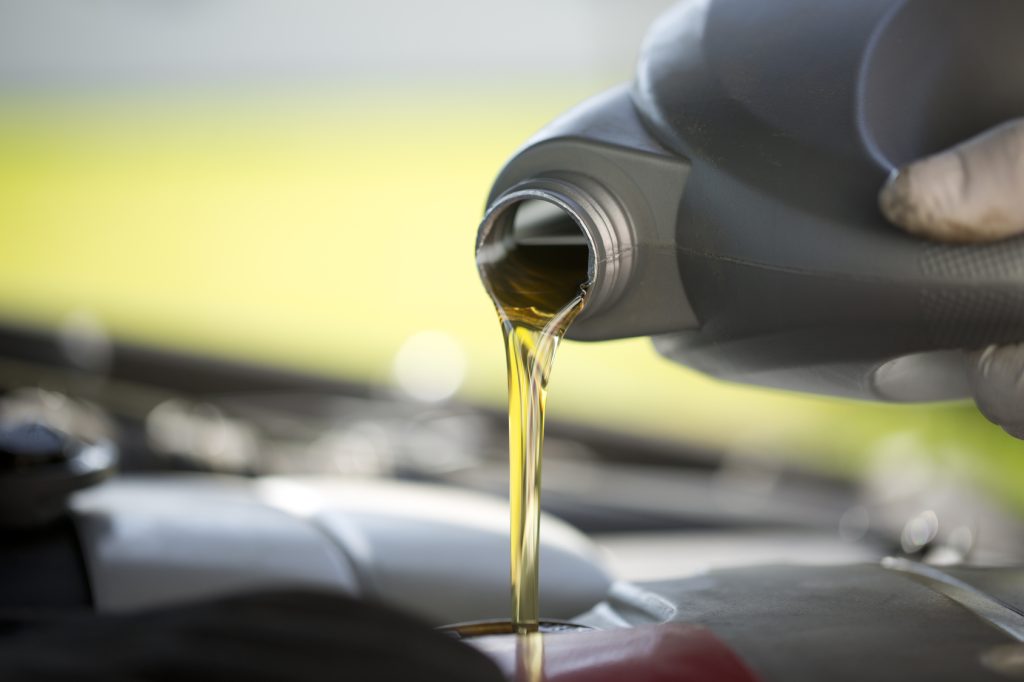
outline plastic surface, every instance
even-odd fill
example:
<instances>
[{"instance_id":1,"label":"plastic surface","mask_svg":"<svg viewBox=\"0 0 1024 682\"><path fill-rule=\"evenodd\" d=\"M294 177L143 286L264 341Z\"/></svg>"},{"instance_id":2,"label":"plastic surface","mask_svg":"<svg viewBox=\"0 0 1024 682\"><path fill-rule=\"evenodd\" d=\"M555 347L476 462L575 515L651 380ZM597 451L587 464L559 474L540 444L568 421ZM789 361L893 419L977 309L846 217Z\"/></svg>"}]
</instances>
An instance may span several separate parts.
<instances>
[{"instance_id":1,"label":"plastic surface","mask_svg":"<svg viewBox=\"0 0 1024 682\"><path fill-rule=\"evenodd\" d=\"M508 616L511 608L509 578L509 512L507 500L445 486L387 481L333 481L321 477L306 479L270 479L262 495L280 505L280 482L290 487L296 483L319 497L321 507L311 518L351 556L366 595L418 614L436 625ZM611 580L596 546L584 535L558 518L541 514L540 587L542 618L566 619L581 613L602 598Z\"/></svg>"},{"instance_id":2,"label":"plastic surface","mask_svg":"<svg viewBox=\"0 0 1024 682\"><path fill-rule=\"evenodd\" d=\"M16 610L28 613L50 613L65 610L73 612L90 610L92 605L90 589L75 530L69 520L65 518L42 527L16 530L7 529L0 532L0 604L7 613Z\"/></svg>"},{"instance_id":3,"label":"plastic surface","mask_svg":"<svg viewBox=\"0 0 1024 682\"><path fill-rule=\"evenodd\" d=\"M96 606L98 611L123 612L258 590L301 587L355 594L416 613L436 625L505 616L509 613L508 508L501 500L446 487L375 480L335 481L323 478L270 478L251 480L198 475L122 476L73 499L74 520L78 528ZM549 516L543 520L541 575L544 617L568 618L589 608L604 596L610 579L601 566L595 547L580 532Z\"/></svg>"},{"instance_id":4,"label":"plastic surface","mask_svg":"<svg viewBox=\"0 0 1024 682\"><path fill-rule=\"evenodd\" d=\"M922 580L916 573L873 565L815 567L784 565L717 571L687 579L640 585L615 585L609 600L578 620L598 628L631 627L655 623L679 622L706 627L766 682L838 682L927 680L942 682L1006 680L1006 668L995 670L988 663L995 651L1020 650L1020 641L974 610L971 603L949 592L942 580ZM1021 579L1021 570L975 570L970 578L979 598L993 601L983 595L986 572L999 582ZM1008 618L1022 618L1009 607L1000 606ZM1019 657L1012 678L1024 673Z\"/></svg>"},{"instance_id":5,"label":"plastic surface","mask_svg":"<svg viewBox=\"0 0 1024 682\"><path fill-rule=\"evenodd\" d=\"M434 630L403 613L375 604L330 593L292 590L229 597L130 614L52 614L40 619L24 613L5 613L4 635L0 640L0 680L71 682L179 682L183 680L209 682L335 682L342 679L363 682L501 682L503 678L497 667L477 651Z\"/></svg>"},{"instance_id":6,"label":"plastic surface","mask_svg":"<svg viewBox=\"0 0 1024 682\"><path fill-rule=\"evenodd\" d=\"M707 373L730 380L859 398L905 401L941 400L967 396L962 359L957 351L1024 339L1024 237L988 246L946 246L908 236L887 223L877 207L877 193L894 167L940 150L1024 112L1024 4L1013 0L868 0L825 3L815 0L691 0L681 3L655 24L643 49L629 107L617 90L582 106L541 133L511 161L496 182L494 198L516 180L563 171L584 172L605 187L625 208L640 256L620 301L580 321L569 336L589 340L653 334L660 353Z\"/></svg>"},{"instance_id":7,"label":"plastic surface","mask_svg":"<svg viewBox=\"0 0 1024 682\"><path fill-rule=\"evenodd\" d=\"M679 623L643 626L627 630L552 633L543 635L543 647L538 647L542 663L535 670L524 664L524 651L530 644L511 636L490 636L469 642L499 663L508 680L523 682L613 682L758 682L758 678L733 651L706 628Z\"/></svg>"},{"instance_id":8,"label":"plastic surface","mask_svg":"<svg viewBox=\"0 0 1024 682\"><path fill-rule=\"evenodd\" d=\"M656 138L694 164L680 213L677 248L684 287L701 323L700 330L658 342L661 351L708 373L732 379L857 397L926 399L955 397L959 357L932 371L949 375L938 391L879 390L874 371L899 356L1024 339L1024 240L969 247L937 245L903 234L887 224L876 207L876 194L892 167L929 154L1024 112L1024 44L1013 27L1024 25L1024 5L1010 0L871 0L823 5L815 0L714 0L682 3L654 27L644 51L635 92L638 107Z\"/></svg>"},{"instance_id":9,"label":"plastic surface","mask_svg":"<svg viewBox=\"0 0 1024 682\"><path fill-rule=\"evenodd\" d=\"M612 196L616 204L614 215L623 215L627 224L616 225L625 255L631 261L629 279L621 293L613 301L592 301L570 328L566 337L581 340L598 340L655 334L696 326L696 320L683 291L674 246L679 203L689 170L688 162L668 152L649 136L642 124L626 87L617 87L586 102L548 126L511 159L496 180L488 203L490 207L524 181L580 176ZM609 249L596 255L598 259L623 257L621 250Z\"/></svg>"},{"instance_id":10,"label":"plastic surface","mask_svg":"<svg viewBox=\"0 0 1024 682\"><path fill-rule=\"evenodd\" d=\"M301 587L359 594L360 587L353 567L343 551L324 537L313 525L263 503L246 480L202 475L160 475L156 476L121 476L72 498L72 519L77 527L96 609L101 612L125 612L260 590Z\"/></svg>"}]
</instances>

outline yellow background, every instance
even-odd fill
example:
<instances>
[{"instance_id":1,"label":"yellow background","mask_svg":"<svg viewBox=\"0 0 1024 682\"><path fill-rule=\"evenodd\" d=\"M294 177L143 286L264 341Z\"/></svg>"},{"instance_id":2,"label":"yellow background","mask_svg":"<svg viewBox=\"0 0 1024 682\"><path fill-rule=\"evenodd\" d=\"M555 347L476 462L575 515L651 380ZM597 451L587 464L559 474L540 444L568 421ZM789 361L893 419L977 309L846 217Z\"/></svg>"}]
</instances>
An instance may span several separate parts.
<instances>
[{"instance_id":1,"label":"yellow background","mask_svg":"<svg viewBox=\"0 0 1024 682\"><path fill-rule=\"evenodd\" d=\"M497 406L504 401L504 363L497 320L475 274L473 240L489 185L504 160L531 134L565 108L597 89L592 83L554 91L509 87L493 92L374 92L243 94L60 96L11 96L0 103L0 310L8 320L53 327L72 312L86 310L122 339L265 362L375 383L390 383L392 360L401 343L418 330L437 329L457 337L467 353L468 373L460 398ZM582 420L627 431L719 446L744 455L798 457L832 471L856 471L896 433L926 456L968 464L965 469L1013 500L1024 477L1024 447L984 421L969 404L917 407L868 405L724 385L663 361L643 339L593 345L568 343L561 349L550 396L551 419Z\"/></svg>"}]
</instances>

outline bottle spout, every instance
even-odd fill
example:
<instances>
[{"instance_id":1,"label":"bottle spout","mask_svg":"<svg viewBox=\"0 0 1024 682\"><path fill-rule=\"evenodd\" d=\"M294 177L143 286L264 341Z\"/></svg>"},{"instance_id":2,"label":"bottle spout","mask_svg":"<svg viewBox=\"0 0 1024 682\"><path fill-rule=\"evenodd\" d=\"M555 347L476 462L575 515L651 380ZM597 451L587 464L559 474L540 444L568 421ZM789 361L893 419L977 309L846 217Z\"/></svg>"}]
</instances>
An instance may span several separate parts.
<instances>
[{"instance_id":1,"label":"bottle spout","mask_svg":"<svg viewBox=\"0 0 1024 682\"><path fill-rule=\"evenodd\" d=\"M481 275L492 296L501 298L518 297L521 304L559 307L585 290L586 302L579 320L607 309L621 296L632 271L632 231L627 216L611 195L594 181L584 176L567 175L531 178L518 183L502 193L487 211L478 233L477 260ZM499 268L515 268L515 272L495 272Z\"/></svg>"},{"instance_id":2,"label":"bottle spout","mask_svg":"<svg viewBox=\"0 0 1024 682\"><path fill-rule=\"evenodd\" d=\"M536 136L508 162L496 181L477 238L477 261L490 295L521 295L524 306L557 276L561 283L553 289L566 303L583 287L587 291L584 307L565 335L576 340L601 340L654 335L698 326L680 277L676 247L679 207L690 169L688 161L666 151L645 131L626 88L616 88L570 112ZM512 282L508 291L495 292L494 281ZM498 265L515 268L507 276L495 277Z\"/></svg>"}]
</instances>

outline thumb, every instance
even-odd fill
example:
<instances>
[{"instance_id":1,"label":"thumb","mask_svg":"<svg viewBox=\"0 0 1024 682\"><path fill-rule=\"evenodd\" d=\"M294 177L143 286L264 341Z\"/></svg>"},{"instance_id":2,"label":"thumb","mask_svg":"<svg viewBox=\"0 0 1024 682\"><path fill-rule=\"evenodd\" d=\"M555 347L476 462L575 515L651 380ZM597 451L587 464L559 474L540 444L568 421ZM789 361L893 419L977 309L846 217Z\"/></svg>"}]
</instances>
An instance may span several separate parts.
<instances>
[{"instance_id":1,"label":"thumb","mask_svg":"<svg viewBox=\"0 0 1024 682\"><path fill-rule=\"evenodd\" d=\"M947 242L985 242L998 240L1024 232L1024 119L1018 119L993 129L948 150L926 158L895 171L881 191L879 204L887 219L910 233Z\"/></svg>"},{"instance_id":2,"label":"thumb","mask_svg":"<svg viewBox=\"0 0 1024 682\"><path fill-rule=\"evenodd\" d=\"M999 347L992 346L982 351L969 353L969 376L976 402L981 412L991 421L999 425L1010 434L1018 438L1024 438L1024 354L1024 343Z\"/></svg>"}]
</instances>

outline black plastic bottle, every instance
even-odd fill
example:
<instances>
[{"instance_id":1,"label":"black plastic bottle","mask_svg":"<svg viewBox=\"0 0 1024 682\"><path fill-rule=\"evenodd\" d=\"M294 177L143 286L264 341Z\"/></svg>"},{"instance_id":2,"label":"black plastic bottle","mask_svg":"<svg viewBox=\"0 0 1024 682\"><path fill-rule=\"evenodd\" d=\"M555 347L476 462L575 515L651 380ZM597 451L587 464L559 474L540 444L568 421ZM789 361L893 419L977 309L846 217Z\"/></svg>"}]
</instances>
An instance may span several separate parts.
<instances>
[{"instance_id":1,"label":"black plastic bottle","mask_svg":"<svg viewBox=\"0 0 1024 682\"><path fill-rule=\"evenodd\" d=\"M876 195L891 170L1024 113L1024 3L1017 0L689 0L678 5L653 26L641 53L635 81L590 100L547 127L514 156L496 179L477 241L516 239L585 246L589 251L590 301L568 336L586 341L652 335L660 353L712 375L735 381L851 397L899 401L941 400L967 395L961 350L1024 339L1024 239L983 246L946 246L909 236L887 224L877 207Z\"/></svg>"}]
</instances>

